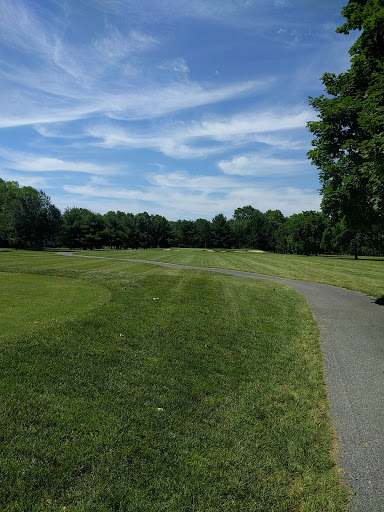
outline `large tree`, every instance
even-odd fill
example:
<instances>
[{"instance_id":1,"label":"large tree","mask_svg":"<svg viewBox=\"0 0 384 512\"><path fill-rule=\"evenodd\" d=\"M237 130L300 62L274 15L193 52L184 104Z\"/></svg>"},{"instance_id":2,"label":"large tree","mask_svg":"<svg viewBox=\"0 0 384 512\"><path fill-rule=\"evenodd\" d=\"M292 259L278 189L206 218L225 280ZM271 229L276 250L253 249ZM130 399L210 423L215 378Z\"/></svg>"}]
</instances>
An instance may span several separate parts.
<instances>
[{"instance_id":1,"label":"large tree","mask_svg":"<svg viewBox=\"0 0 384 512\"><path fill-rule=\"evenodd\" d=\"M382 222L384 215L384 5L382 0L351 0L342 12L347 22L337 29L338 33L348 34L355 29L361 33L350 50L351 66L347 72L337 75L326 72L322 79L327 94L316 98L310 98L310 103L318 113L319 120L308 124L310 131L316 136L312 143L315 148L307 154L320 171L321 191L323 196L322 207L325 214L336 223L342 221L354 237L363 235Z\"/></svg>"}]
</instances>

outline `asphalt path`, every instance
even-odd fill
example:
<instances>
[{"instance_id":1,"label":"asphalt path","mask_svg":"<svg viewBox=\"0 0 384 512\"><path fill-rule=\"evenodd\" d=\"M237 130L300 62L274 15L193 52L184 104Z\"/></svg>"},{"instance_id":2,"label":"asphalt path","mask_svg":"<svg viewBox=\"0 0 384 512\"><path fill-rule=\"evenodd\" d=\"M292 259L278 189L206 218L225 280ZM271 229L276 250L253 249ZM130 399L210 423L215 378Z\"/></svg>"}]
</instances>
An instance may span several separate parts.
<instances>
[{"instance_id":1,"label":"asphalt path","mask_svg":"<svg viewBox=\"0 0 384 512\"><path fill-rule=\"evenodd\" d=\"M265 279L290 285L306 298L320 328L320 340L324 358L325 377L331 409L331 416L339 443L338 462L343 471L343 476L352 493L350 509L354 512L384 512L384 307L372 298L363 294L328 285L303 281L293 280L233 270L188 266L137 259L119 259L119 261L138 262L175 268L214 272L250 278ZM75 256L80 257L95 258L94 256ZM60 253L74 256L70 253ZM107 260L112 258L101 258Z\"/></svg>"}]
</instances>

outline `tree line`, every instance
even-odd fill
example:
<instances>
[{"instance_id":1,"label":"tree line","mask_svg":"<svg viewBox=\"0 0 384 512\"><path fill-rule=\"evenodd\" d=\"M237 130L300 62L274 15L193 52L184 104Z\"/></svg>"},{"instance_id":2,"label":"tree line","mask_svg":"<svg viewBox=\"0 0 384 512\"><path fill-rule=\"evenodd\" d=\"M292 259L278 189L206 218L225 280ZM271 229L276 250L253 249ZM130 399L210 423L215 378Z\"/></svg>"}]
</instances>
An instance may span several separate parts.
<instances>
[{"instance_id":1,"label":"tree line","mask_svg":"<svg viewBox=\"0 0 384 512\"><path fill-rule=\"evenodd\" d=\"M44 192L29 186L21 187L16 182L0 180L0 246L38 249L49 246L89 249L108 247L119 249L137 249L177 247L256 249L273 252L303 254L327 254L356 253L368 255L384 255L384 230L378 230L375 236L367 236L350 229L341 221L336 224L322 212L306 211L286 217L280 210L269 210L264 213L250 205L237 208L230 219L220 212L210 220L205 219L169 221L162 215L151 215L146 212L136 214L110 211L103 215L84 208L67 208L62 214Z\"/></svg>"}]
</instances>

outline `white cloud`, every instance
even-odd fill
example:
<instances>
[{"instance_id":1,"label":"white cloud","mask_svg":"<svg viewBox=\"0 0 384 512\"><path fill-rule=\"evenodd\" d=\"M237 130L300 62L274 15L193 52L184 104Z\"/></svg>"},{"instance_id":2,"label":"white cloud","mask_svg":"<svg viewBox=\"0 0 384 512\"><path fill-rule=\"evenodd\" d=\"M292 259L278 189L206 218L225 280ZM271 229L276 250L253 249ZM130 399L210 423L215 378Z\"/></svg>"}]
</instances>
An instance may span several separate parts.
<instances>
[{"instance_id":1,"label":"white cloud","mask_svg":"<svg viewBox=\"0 0 384 512\"><path fill-rule=\"evenodd\" d=\"M255 81L238 83L221 87L203 87L196 83L185 81L164 86L142 83L140 87L134 82L130 84L121 82L111 85L107 82L89 87L83 84L66 86L67 76L61 82L60 75L47 74L43 92L38 82L42 83L40 74L25 72L20 80L19 87L15 89L11 87L4 89L0 102L2 113L0 127L13 127L31 124L41 125L47 123L66 122L85 118L97 114L120 120L132 120L149 119L194 107L198 107L252 94L266 86L266 82ZM8 77L4 71L2 78L11 80L12 71L8 71ZM78 73L73 66L70 73Z\"/></svg>"},{"instance_id":2,"label":"white cloud","mask_svg":"<svg viewBox=\"0 0 384 512\"><path fill-rule=\"evenodd\" d=\"M260 210L264 212L270 209L272 210L277 209L281 210L285 215L291 215L300 211L315 210L320 210L320 205L321 199L319 195L311 190L300 189L296 187L255 187L248 189L236 190L231 193L229 198L232 205L241 205L251 204Z\"/></svg>"},{"instance_id":3,"label":"white cloud","mask_svg":"<svg viewBox=\"0 0 384 512\"><path fill-rule=\"evenodd\" d=\"M156 133L140 135L121 128L103 125L97 125L88 129L87 134L102 141L95 145L106 148L146 149L148 149L162 153L173 158L201 158L217 152L217 148L207 147L195 147L188 145L189 139L183 140L183 135L172 130L162 135L158 135L158 131ZM158 130L161 134L162 130Z\"/></svg>"},{"instance_id":4,"label":"white cloud","mask_svg":"<svg viewBox=\"0 0 384 512\"><path fill-rule=\"evenodd\" d=\"M104 166L90 162L78 161L66 161L58 158L50 157L42 157L37 155L11 151L0 147L0 157L4 159L3 165L5 168L28 172L51 172L68 171L80 173L98 174L102 175L109 174L115 174L119 172L118 168L115 166Z\"/></svg>"},{"instance_id":5,"label":"white cloud","mask_svg":"<svg viewBox=\"0 0 384 512\"><path fill-rule=\"evenodd\" d=\"M63 188L66 192L73 194L78 194L83 195L89 197L97 197L121 199L136 199L144 201L153 201L153 195L150 193L143 192L139 190L132 190L123 188L103 186L96 186L92 183L87 185L64 185Z\"/></svg>"},{"instance_id":6,"label":"white cloud","mask_svg":"<svg viewBox=\"0 0 384 512\"><path fill-rule=\"evenodd\" d=\"M149 182L154 185L165 188L177 188L188 189L207 193L220 192L226 189L230 189L244 186L245 185L232 178L222 178L221 176L191 175L190 173L179 171L180 172L159 173L150 175L148 178Z\"/></svg>"},{"instance_id":7,"label":"white cloud","mask_svg":"<svg viewBox=\"0 0 384 512\"><path fill-rule=\"evenodd\" d=\"M11 47L21 49L29 54L38 52L41 57L48 55L56 39L55 34L56 32L51 24L46 21L49 17L44 16L46 9L41 5L39 11L41 16L37 17L32 9L26 4L20 0L14 0L11 2L2 2L0 9L0 40Z\"/></svg>"},{"instance_id":8,"label":"white cloud","mask_svg":"<svg viewBox=\"0 0 384 512\"><path fill-rule=\"evenodd\" d=\"M175 124L163 124L142 133L135 132L110 123L96 124L87 128L87 135L100 140L96 144L102 147L111 148L119 147L131 149L150 149L174 158L200 158L219 153L250 143L261 143L281 149L298 149L301 143L287 136L283 133L298 129L303 129L309 119L313 119L313 114L310 110L279 114L275 112L249 113L198 122L182 122Z\"/></svg>"},{"instance_id":9,"label":"white cloud","mask_svg":"<svg viewBox=\"0 0 384 512\"><path fill-rule=\"evenodd\" d=\"M189 136L194 137L209 137L219 141L226 141L234 137L252 134L264 134L289 130L305 127L307 122L313 119L314 115L312 111L308 109L297 111L287 111L277 112L272 111L260 112L242 113L226 119L212 120L191 124L188 129Z\"/></svg>"},{"instance_id":10,"label":"white cloud","mask_svg":"<svg viewBox=\"0 0 384 512\"><path fill-rule=\"evenodd\" d=\"M162 87L158 85L142 85L140 89L113 95L107 95L108 103L102 107L108 113L109 117L121 120L133 120L148 119L175 112L181 111L189 108L218 103L227 100L247 96L267 87L268 81L256 81L238 82L228 86L216 87L203 87L195 82L187 82L186 81L173 83Z\"/></svg>"},{"instance_id":11,"label":"white cloud","mask_svg":"<svg viewBox=\"0 0 384 512\"><path fill-rule=\"evenodd\" d=\"M218 162L218 167L222 170L224 174L230 175L249 176L261 176L282 175L287 174L291 175L300 174L303 172L303 166L307 166L309 165L307 160L302 160L284 159L265 156L261 154L252 153L238 156L235 157L230 160L223 160Z\"/></svg>"}]
</instances>

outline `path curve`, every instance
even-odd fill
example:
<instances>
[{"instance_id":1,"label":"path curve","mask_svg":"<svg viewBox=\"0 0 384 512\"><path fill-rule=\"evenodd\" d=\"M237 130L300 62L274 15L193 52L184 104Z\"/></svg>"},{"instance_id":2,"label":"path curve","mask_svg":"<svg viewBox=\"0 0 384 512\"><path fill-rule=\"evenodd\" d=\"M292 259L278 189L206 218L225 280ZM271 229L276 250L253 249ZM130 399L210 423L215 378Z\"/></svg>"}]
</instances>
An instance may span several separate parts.
<instances>
[{"instance_id":1,"label":"path curve","mask_svg":"<svg viewBox=\"0 0 384 512\"><path fill-rule=\"evenodd\" d=\"M265 279L290 285L305 297L315 316L320 329L320 340L324 357L325 375L331 408L331 416L339 439L340 451L338 458L339 465L344 471L344 479L352 490L351 511L356 512L384 512L384 308L376 303L374 299L363 294L328 285L282 278L233 270L189 266L137 259L107 258L93 256L75 255L71 253L57 253L70 256L143 263L175 268L214 272L250 278Z\"/></svg>"}]
</instances>

